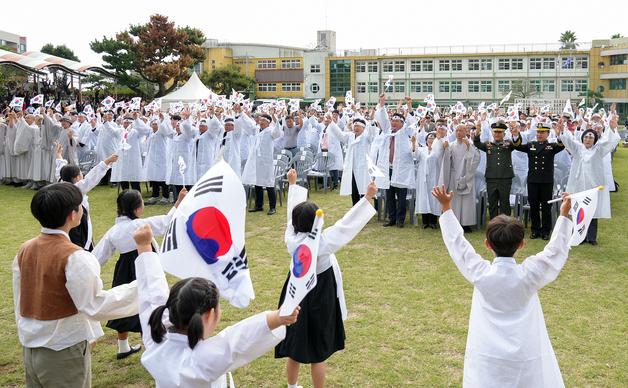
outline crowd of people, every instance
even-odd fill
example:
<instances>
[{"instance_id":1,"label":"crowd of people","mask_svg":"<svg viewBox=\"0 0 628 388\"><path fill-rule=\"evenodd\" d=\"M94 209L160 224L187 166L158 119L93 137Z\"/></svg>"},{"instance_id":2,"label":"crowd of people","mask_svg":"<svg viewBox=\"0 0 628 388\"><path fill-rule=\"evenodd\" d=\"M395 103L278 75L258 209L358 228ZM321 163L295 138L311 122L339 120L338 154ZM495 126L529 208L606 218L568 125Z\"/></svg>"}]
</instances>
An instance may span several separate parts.
<instances>
[{"instance_id":1,"label":"crowd of people","mask_svg":"<svg viewBox=\"0 0 628 388\"><path fill-rule=\"evenodd\" d=\"M155 105L61 112L40 107L4 110L0 124L0 177L4 183L37 190L31 203L31 211L42 227L40 235L22 245L13 263L14 295L18 333L23 346L27 386L88 386L91 380L90 344L103 334L99 320L118 332L118 359L140 352L142 346L129 344L128 332L140 332L145 349L141 362L160 386L226 386L228 372L257 358L274 347L276 359L287 357L286 374L289 388L296 388L300 363L310 364L314 387L325 385L325 360L345 346L344 321L347 317L342 280L334 253L350 242L377 212L373 204L387 208L386 227L404 227L409 197L425 228L440 228L447 248L460 271L484 297L473 299L464 377L468 387L508 381L520 386L564 386L542 316L536 291L555 279L566 260L571 227L569 193L604 185L594 218L610 218L610 190L614 190L610 155L619 142L616 113L560 114L532 110L529 117L511 106L503 116L498 106L473 110L459 106L450 110L414 108L410 97L389 108L384 93L373 110L350 101L346 106L316 103L305 109L280 103L266 103L255 109L236 95L220 104L176 104L166 112ZM324 167L320 158L310 167L329 174L331 189L339 187L340 195L351 196L353 207L341 220L323 232L316 264L317 284L290 316L280 316L278 311L261 313L211 336L220 320L219 292L213 282L199 278L182 279L169 290L153 238L164 234L173 214L190 189L217 161L224 159L246 185L254 189L255 203L250 212L264 211L264 190L269 198L268 216L276 213L277 177L288 182L288 219L285 242L290 254L309 236L318 207L307 199L307 190L299 185L298 172L291 168L286 176L276 176L276 155L296 154L306 149L329 156ZM100 182L120 184L116 223L94 245L87 193ZM529 201L532 230L529 238L551 240L544 251L523 261L522 276L512 276L515 252L523 246L524 225L510 217L512 193L525 193ZM492 265L480 258L462 235L477 224L478 195L488 198L487 244L497 257ZM170 188L176 201L167 215L142 218L144 206L140 182L149 181L152 189L146 204L170 203ZM493 318L474 312L500 310L508 302L511 317L521 323L516 331L495 324ZM118 251L111 290L104 290L99 270ZM537 344L514 356L502 346L515 337L527 341L534 335ZM551 241L552 221L548 200L556 193L564 197ZM586 241L596 245L597 225L592 221ZM80 166L88 159L91 168L84 176ZM74 354L82 354L62 366L58 362ZM288 291L289 276L280 295L281 303ZM494 357L500 358L500 368L495 368Z\"/></svg>"}]
</instances>

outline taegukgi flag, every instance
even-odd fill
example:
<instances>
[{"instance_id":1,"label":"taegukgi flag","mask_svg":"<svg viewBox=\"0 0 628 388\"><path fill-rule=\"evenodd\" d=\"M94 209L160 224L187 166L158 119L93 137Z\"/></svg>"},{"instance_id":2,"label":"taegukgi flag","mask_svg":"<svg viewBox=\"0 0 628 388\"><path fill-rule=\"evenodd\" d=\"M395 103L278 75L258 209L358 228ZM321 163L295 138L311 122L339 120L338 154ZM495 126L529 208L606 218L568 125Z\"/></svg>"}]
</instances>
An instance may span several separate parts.
<instances>
[{"instance_id":1,"label":"taegukgi flag","mask_svg":"<svg viewBox=\"0 0 628 388\"><path fill-rule=\"evenodd\" d=\"M180 278L201 277L208 279L215 283L223 297L236 307L245 308L255 296L251 280L245 248L245 230L246 198L243 186L236 174L225 161L221 160L205 173L201 179L195 184L178 207L165 234L161 249L161 262L165 271Z\"/></svg>"},{"instance_id":2,"label":"taegukgi flag","mask_svg":"<svg viewBox=\"0 0 628 388\"><path fill-rule=\"evenodd\" d=\"M280 316L289 316L305 297L317 284L317 275L316 271L318 250L324 221L323 218L323 211L318 209L310 232L304 242L297 246L292 254L292 258L290 264L290 278L287 285L286 294L282 305L280 309Z\"/></svg>"},{"instance_id":3,"label":"taegukgi flag","mask_svg":"<svg viewBox=\"0 0 628 388\"><path fill-rule=\"evenodd\" d=\"M578 246L585 238L592 219L596 211L599 191L603 189L603 185L598 187L588 190L576 193L570 194L571 202L572 205L570 211L574 225L572 236L570 240L570 246Z\"/></svg>"}]
</instances>

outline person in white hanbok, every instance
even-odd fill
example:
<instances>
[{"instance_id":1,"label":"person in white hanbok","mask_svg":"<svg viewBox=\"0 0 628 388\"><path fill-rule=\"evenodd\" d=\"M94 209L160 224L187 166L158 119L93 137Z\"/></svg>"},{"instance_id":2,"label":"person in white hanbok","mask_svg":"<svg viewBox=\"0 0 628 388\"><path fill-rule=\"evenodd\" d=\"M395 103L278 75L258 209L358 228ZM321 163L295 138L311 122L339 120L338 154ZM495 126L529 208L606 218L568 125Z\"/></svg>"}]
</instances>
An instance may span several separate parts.
<instances>
[{"instance_id":1,"label":"person in white hanbok","mask_svg":"<svg viewBox=\"0 0 628 388\"><path fill-rule=\"evenodd\" d=\"M260 313L239 322L213 335L221 317L218 289L210 280L196 277L184 279L169 287L157 253L152 252L151 242L153 237L150 227L146 225L135 231L134 237L139 255L135 263L138 288L140 320L142 328L142 340L146 349L141 358L142 364L154 379L157 387L212 388L226 388L229 375L230 386L234 387L230 372L263 355L285 337L285 326L296 322L299 311L298 306L290 316L280 317L278 311Z\"/></svg>"},{"instance_id":2,"label":"person in white hanbok","mask_svg":"<svg viewBox=\"0 0 628 388\"><path fill-rule=\"evenodd\" d=\"M146 157L144 163L145 176L150 185L152 190L150 198L146 201L146 205L151 205L156 203L165 204L169 204L169 190L166 181L166 153L168 141L173 135L174 131L170 125L166 121L167 119L160 113L159 118L155 117L150 120L150 127L140 120L136 120L135 125L139 127L145 127L150 130L147 139L147 148ZM161 199L159 198L161 192Z\"/></svg>"},{"instance_id":3,"label":"person in white hanbok","mask_svg":"<svg viewBox=\"0 0 628 388\"><path fill-rule=\"evenodd\" d=\"M111 178L111 182L119 182L122 189L125 190L130 187L141 192L140 183L146 179L142 159L141 143L144 137L149 135L151 131L139 118L139 112L134 112L131 117L125 117L123 124L124 131L122 134L122 141L117 152L119 159L112 167Z\"/></svg>"},{"instance_id":4,"label":"person in white hanbok","mask_svg":"<svg viewBox=\"0 0 628 388\"><path fill-rule=\"evenodd\" d=\"M424 229L429 228L437 229L437 218L440 214L440 206L437 201L431 194L431 188L437 185L440 174L445 147L448 147L448 142L443 139L445 130L441 129L437 132L430 132L425 137L425 146L415 148L415 156L418 162L416 177L416 189L415 214L422 214L422 224Z\"/></svg>"},{"instance_id":5,"label":"person in white hanbok","mask_svg":"<svg viewBox=\"0 0 628 388\"><path fill-rule=\"evenodd\" d=\"M40 142L40 130L35 121L35 116L31 114L22 115L21 113L16 114L12 112L9 116L9 126L16 127L16 134L13 149L15 172L15 176L19 181L26 182L24 188L34 188L32 178L29 174L33 157L33 152L39 152L39 144L34 144Z\"/></svg>"},{"instance_id":6,"label":"person in white hanbok","mask_svg":"<svg viewBox=\"0 0 628 388\"><path fill-rule=\"evenodd\" d=\"M209 126L208 119L202 118L199 123L199 133L195 140L195 148L196 180L198 181L214 164L216 160L216 152L219 147L219 139L221 128L215 125ZM225 120L234 121L233 117L226 117Z\"/></svg>"},{"instance_id":7,"label":"person in white hanbok","mask_svg":"<svg viewBox=\"0 0 628 388\"><path fill-rule=\"evenodd\" d=\"M61 144L63 151L63 156L69 163L77 165L79 164L79 162L77 150L79 146L79 140L76 132L72 129L73 122L73 118L70 116L64 116L59 119L62 127L62 130L57 141ZM109 154L105 156L106 158Z\"/></svg>"},{"instance_id":8,"label":"person in white hanbok","mask_svg":"<svg viewBox=\"0 0 628 388\"><path fill-rule=\"evenodd\" d=\"M340 187L340 196L351 195L353 205L357 204L360 199L364 194L370 180L368 171L367 156L376 132L376 128L367 124L363 118L357 118L348 126L353 130L343 131L337 126L335 122L330 124L328 128L335 137L339 139L341 143L346 145L346 155L344 160L343 170Z\"/></svg>"},{"instance_id":9,"label":"person in white hanbok","mask_svg":"<svg viewBox=\"0 0 628 388\"><path fill-rule=\"evenodd\" d=\"M300 363L311 364L311 371L314 388L321 388L325 386L325 361L334 353L345 348L345 334L343 321L348 318L343 288L342 276L335 253L354 239L376 213L369 201L373 199L377 192L376 183L370 182L363 198L332 226L324 229L321 234L316 265L317 283L299 304L301 308L299 320L286 329L286 337L275 349L275 358L288 358L286 369L289 388L297 385ZM307 202L308 190L296 184L297 174L293 168L287 175L289 183L287 214L287 224L284 237L285 244L290 255L309 237L318 206L311 202ZM281 293L279 305L283 305L291 275L288 274Z\"/></svg>"},{"instance_id":10,"label":"person in white hanbok","mask_svg":"<svg viewBox=\"0 0 628 388\"><path fill-rule=\"evenodd\" d=\"M104 113L102 125L98 128L98 136L96 144L96 151L97 161L104 161L108 156L117 152L121 146L124 129L118 125L113 120L113 112L109 110ZM111 173L110 169L103 179L103 182L109 182Z\"/></svg>"},{"instance_id":11,"label":"person in white hanbok","mask_svg":"<svg viewBox=\"0 0 628 388\"><path fill-rule=\"evenodd\" d=\"M474 286L464 362L463 388L476 388L532 387L537 388L562 388L564 384L557 360L549 338L538 294L539 290L556 279L568 258L569 242L572 232L572 221L568 218L571 201L565 197L551 239L543 251L527 258L519 265L513 257L516 251L524 246L525 229L521 222L505 215L500 215L492 219L487 226L485 245L496 255L493 261L484 260L464 237L463 230L451 209L452 193L447 194L444 187L436 187L433 194L441 201L443 213L439 221L444 242L450 255L461 274Z\"/></svg>"},{"instance_id":12,"label":"person in white hanbok","mask_svg":"<svg viewBox=\"0 0 628 388\"><path fill-rule=\"evenodd\" d=\"M331 131L329 129L330 125L333 121L333 115L326 113L323 119L323 123L318 143L318 152L326 152L330 153L333 159L329 167L331 182L331 190L335 189L338 185L339 172L343 169L344 159L341 142L339 138L331 135Z\"/></svg>"},{"instance_id":13,"label":"person in white hanbok","mask_svg":"<svg viewBox=\"0 0 628 388\"><path fill-rule=\"evenodd\" d=\"M76 136L78 142L77 153L78 160L82 161L88 153L92 150L89 143L85 143L82 141L89 141L89 136L92 131L92 127L87 120L87 116L82 112L78 114L77 119L71 126L72 130Z\"/></svg>"},{"instance_id":14,"label":"person in white hanbok","mask_svg":"<svg viewBox=\"0 0 628 388\"><path fill-rule=\"evenodd\" d=\"M6 147L6 140L7 126L3 118L0 118L0 183L8 183L7 176L7 171L6 166L7 168Z\"/></svg>"},{"instance_id":15,"label":"person in white hanbok","mask_svg":"<svg viewBox=\"0 0 628 388\"><path fill-rule=\"evenodd\" d=\"M276 201L275 182L273 158L273 152L274 140L282 136L282 128L267 114L261 114L259 121L259 131L254 125L247 125L243 126L243 131L253 137L254 144L250 151L247 161L242 174L242 181L244 185L251 185L255 186L255 208L248 210L251 212L263 211L263 192L265 187L267 192L269 201L269 208L268 215L276 214Z\"/></svg>"},{"instance_id":16,"label":"person in white hanbok","mask_svg":"<svg viewBox=\"0 0 628 388\"><path fill-rule=\"evenodd\" d=\"M212 116L209 122L209 126L215 128L220 135L218 137L220 140L218 144L215 163L221 157L226 161L240 179L242 170L240 150L241 152L240 142L243 132L241 127L255 124L250 124L250 118L244 114L240 114L238 118L234 120L225 120L224 123L216 116Z\"/></svg>"},{"instance_id":17,"label":"person in white hanbok","mask_svg":"<svg viewBox=\"0 0 628 388\"><path fill-rule=\"evenodd\" d=\"M566 149L572 156L572 161L566 191L574 193L591 189L600 186L605 186L598 194L597 208L587 232L587 236L584 241L597 246L597 219L611 218L610 194L607 188L604 167L604 157L614 149L620 141L620 137L617 131L617 117L614 117L599 139L596 130L587 129L583 132L580 143L575 140L573 134L568 130L563 129L562 118L558 123L560 138Z\"/></svg>"},{"instance_id":18,"label":"person in white hanbok","mask_svg":"<svg viewBox=\"0 0 628 388\"><path fill-rule=\"evenodd\" d=\"M172 138L168 141L166 164L167 169L166 178L167 185L174 185L176 197L183 187L189 190L196 181L196 171L194 153L194 139L196 135L191 122L189 110L184 110L181 116L175 115L171 116L171 120L167 120L166 124L173 126L174 133ZM183 164L179 162L180 158ZM183 170L183 175L180 171Z\"/></svg>"}]
</instances>

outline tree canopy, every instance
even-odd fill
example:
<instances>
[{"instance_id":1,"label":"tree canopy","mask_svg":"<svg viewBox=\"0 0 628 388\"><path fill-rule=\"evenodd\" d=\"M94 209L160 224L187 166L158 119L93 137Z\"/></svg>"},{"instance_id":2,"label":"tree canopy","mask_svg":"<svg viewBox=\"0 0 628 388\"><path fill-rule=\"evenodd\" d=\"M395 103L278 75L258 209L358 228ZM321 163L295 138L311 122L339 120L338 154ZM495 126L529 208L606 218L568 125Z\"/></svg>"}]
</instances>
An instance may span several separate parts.
<instances>
[{"instance_id":1,"label":"tree canopy","mask_svg":"<svg viewBox=\"0 0 628 388\"><path fill-rule=\"evenodd\" d=\"M200 77L202 82L216 93L222 95L226 95L230 94L232 89L243 93L251 98L250 94L254 91L254 79L241 73L238 67L234 65L229 65L215 69L210 73L204 72Z\"/></svg>"},{"instance_id":2,"label":"tree canopy","mask_svg":"<svg viewBox=\"0 0 628 388\"><path fill-rule=\"evenodd\" d=\"M45 53L66 59L74 61L80 62L79 58L75 54L72 50L65 45L58 45L56 46L51 43L47 43L39 50L43 53Z\"/></svg>"}]
</instances>

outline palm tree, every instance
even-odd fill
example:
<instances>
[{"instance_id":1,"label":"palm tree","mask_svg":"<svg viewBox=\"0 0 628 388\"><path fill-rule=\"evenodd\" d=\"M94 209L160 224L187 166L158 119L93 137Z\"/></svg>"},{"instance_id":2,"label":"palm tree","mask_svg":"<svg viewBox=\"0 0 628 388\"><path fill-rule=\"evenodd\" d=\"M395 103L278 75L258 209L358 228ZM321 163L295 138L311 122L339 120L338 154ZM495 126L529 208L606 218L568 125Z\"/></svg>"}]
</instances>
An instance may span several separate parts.
<instances>
[{"instance_id":1,"label":"palm tree","mask_svg":"<svg viewBox=\"0 0 628 388\"><path fill-rule=\"evenodd\" d=\"M568 30L563 33L562 33L560 37L559 42L562 43L561 49L575 49L578 45L578 43L576 43L577 38L575 34L575 32Z\"/></svg>"},{"instance_id":2,"label":"palm tree","mask_svg":"<svg viewBox=\"0 0 628 388\"><path fill-rule=\"evenodd\" d=\"M611 39L616 39L623 38L623 36L621 34L617 33L618 34L613 34L611 37Z\"/></svg>"}]
</instances>

